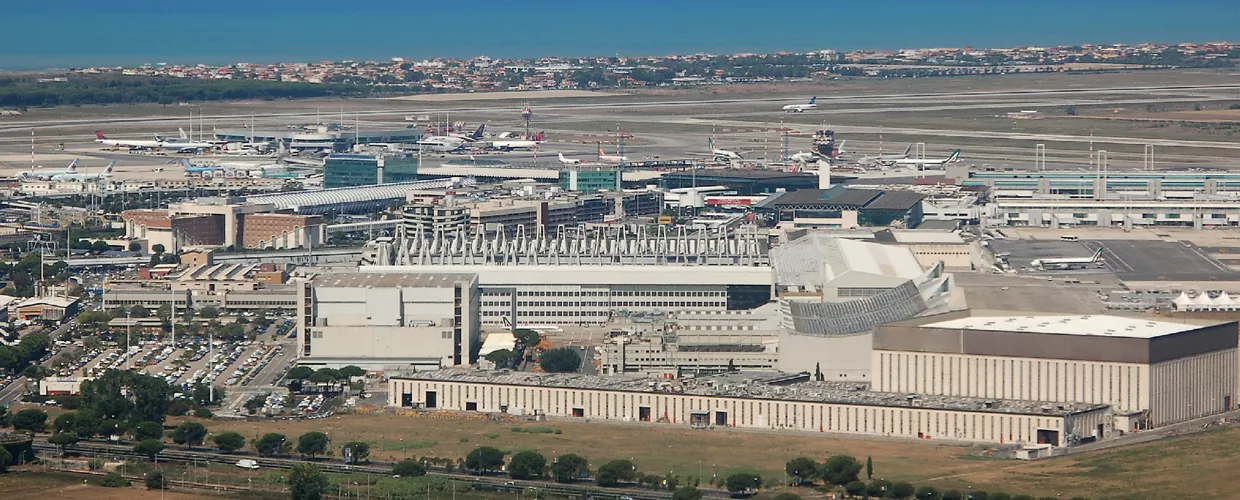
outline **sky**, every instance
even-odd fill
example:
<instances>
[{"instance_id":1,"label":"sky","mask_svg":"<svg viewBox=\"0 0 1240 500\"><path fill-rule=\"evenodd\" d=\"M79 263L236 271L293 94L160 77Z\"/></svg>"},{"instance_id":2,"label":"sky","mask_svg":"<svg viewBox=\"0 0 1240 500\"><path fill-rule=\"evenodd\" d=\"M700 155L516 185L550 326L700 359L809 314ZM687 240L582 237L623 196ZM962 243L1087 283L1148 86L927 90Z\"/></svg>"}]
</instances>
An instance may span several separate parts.
<instances>
[{"instance_id":1,"label":"sky","mask_svg":"<svg viewBox=\"0 0 1240 500\"><path fill-rule=\"evenodd\" d=\"M0 70L158 62L193 63L255 62L486 56L509 57L715 53L939 47L1000 47L1032 45L1240 40L1240 1L1050 0L1036 2L1012 0L893 0L869 2L690 0L627 0L620 2L547 0L541 1L462 0L436 2L321 0L216 0L189 2L174 0L23 0L4 6L0 31Z\"/></svg>"}]
</instances>

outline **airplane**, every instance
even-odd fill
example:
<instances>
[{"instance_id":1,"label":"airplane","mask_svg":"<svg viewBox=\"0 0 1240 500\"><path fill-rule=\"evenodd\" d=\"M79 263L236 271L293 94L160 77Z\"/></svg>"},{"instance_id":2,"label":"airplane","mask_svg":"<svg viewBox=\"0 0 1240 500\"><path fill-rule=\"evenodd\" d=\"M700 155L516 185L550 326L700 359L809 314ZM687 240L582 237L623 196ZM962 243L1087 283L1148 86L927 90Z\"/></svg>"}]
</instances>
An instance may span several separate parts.
<instances>
[{"instance_id":1,"label":"airplane","mask_svg":"<svg viewBox=\"0 0 1240 500\"><path fill-rule=\"evenodd\" d=\"M894 154L883 154L864 156L858 159L858 163L863 164L877 164L887 166L891 166L896 161L908 158L911 152L912 144L909 144L906 148L903 153L898 155Z\"/></svg>"},{"instance_id":2,"label":"airplane","mask_svg":"<svg viewBox=\"0 0 1240 500\"><path fill-rule=\"evenodd\" d=\"M582 160L578 159L571 159L564 157L563 153L558 153L559 160L562 164L569 165L578 165L582 164Z\"/></svg>"},{"instance_id":3,"label":"airplane","mask_svg":"<svg viewBox=\"0 0 1240 500\"><path fill-rule=\"evenodd\" d=\"M493 149L508 151L519 149L532 149L543 142L544 134L541 132L535 136L533 140L493 140L489 142L489 146Z\"/></svg>"},{"instance_id":4,"label":"airplane","mask_svg":"<svg viewBox=\"0 0 1240 500\"><path fill-rule=\"evenodd\" d=\"M169 138L158 136L155 138L172 143L182 143L193 142L193 140L182 128L178 128L179 134L179 138ZM204 142L214 145L222 145L227 143L227 141L216 140L212 139L199 141Z\"/></svg>"},{"instance_id":5,"label":"airplane","mask_svg":"<svg viewBox=\"0 0 1240 500\"><path fill-rule=\"evenodd\" d=\"M609 155L604 152L600 142L598 149L598 161L605 163L620 163L629 161L626 156L618 155Z\"/></svg>"},{"instance_id":6,"label":"airplane","mask_svg":"<svg viewBox=\"0 0 1240 500\"><path fill-rule=\"evenodd\" d=\"M818 151L804 152L799 152L790 156L789 160L800 163L812 163L822 160L833 164L836 162L845 160L844 153L844 145L847 141L841 141L838 146L833 148L830 155Z\"/></svg>"},{"instance_id":7,"label":"airplane","mask_svg":"<svg viewBox=\"0 0 1240 500\"><path fill-rule=\"evenodd\" d=\"M729 162L735 160L740 160L744 159L742 155L750 152L747 151L738 152L714 148L713 137L708 139L708 146L709 152L705 153L701 153L691 152L686 154L697 156L710 156L713 160L725 162Z\"/></svg>"},{"instance_id":8,"label":"airplane","mask_svg":"<svg viewBox=\"0 0 1240 500\"><path fill-rule=\"evenodd\" d=\"M950 156L944 159L926 159L906 158L893 161L890 165L895 166L910 166L920 170L924 170L928 167L942 167L949 163L953 163L958 162L961 150L957 148Z\"/></svg>"},{"instance_id":9,"label":"airplane","mask_svg":"<svg viewBox=\"0 0 1240 500\"><path fill-rule=\"evenodd\" d=\"M562 332L563 330L561 327L553 325L537 324L517 324L516 329L528 329L536 331L540 333L549 332ZM510 329L513 325L505 315L502 320L504 326Z\"/></svg>"},{"instance_id":10,"label":"airplane","mask_svg":"<svg viewBox=\"0 0 1240 500\"><path fill-rule=\"evenodd\" d=\"M224 167L217 165L194 166L189 159L182 159L183 170L186 176L192 176L195 174L200 174L214 172L225 169Z\"/></svg>"},{"instance_id":11,"label":"airplane","mask_svg":"<svg viewBox=\"0 0 1240 500\"><path fill-rule=\"evenodd\" d=\"M1033 268L1064 270L1085 268L1092 264L1097 264L1101 268L1101 255L1103 250L1100 248L1089 257L1071 258L1057 258L1035 259L1030 264Z\"/></svg>"},{"instance_id":12,"label":"airplane","mask_svg":"<svg viewBox=\"0 0 1240 500\"><path fill-rule=\"evenodd\" d=\"M422 139L417 143L420 148L425 148L430 151L435 152L452 152L462 149L466 143L471 143L480 140L483 136L485 124L483 124L473 133L468 136L452 135L429 136Z\"/></svg>"},{"instance_id":13,"label":"airplane","mask_svg":"<svg viewBox=\"0 0 1240 500\"><path fill-rule=\"evenodd\" d=\"M108 139L102 131L96 131L96 142L100 143L107 146L118 147L124 147L129 149L164 150L170 150L178 152L183 152L210 149L214 147L214 144L203 142L171 142L167 139L159 136L155 136L155 140L120 140Z\"/></svg>"},{"instance_id":14,"label":"airplane","mask_svg":"<svg viewBox=\"0 0 1240 500\"><path fill-rule=\"evenodd\" d=\"M115 162L111 161L101 173L65 173L52 176L50 180L57 181L89 181L106 179L113 177L114 166Z\"/></svg>"},{"instance_id":15,"label":"airplane","mask_svg":"<svg viewBox=\"0 0 1240 500\"><path fill-rule=\"evenodd\" d=\"M78 163L78 159L74 159L64 170L45 170L22 172L18 175L18 179L51 180L54 176L69 174L73 174L77 173Z\"/></svg>"},{"instance_id":16,"label":"airplane","mask_svg":"<svg viewBox=\"0 0 1240 500\"><path fill-rule=\"evenodd\" d=\"M783 106L782 109L783 111L791 113L801 113L807 110L816 109L816 95L809 100L808 104L796 104Z\"/></svg>"}]
</instances>

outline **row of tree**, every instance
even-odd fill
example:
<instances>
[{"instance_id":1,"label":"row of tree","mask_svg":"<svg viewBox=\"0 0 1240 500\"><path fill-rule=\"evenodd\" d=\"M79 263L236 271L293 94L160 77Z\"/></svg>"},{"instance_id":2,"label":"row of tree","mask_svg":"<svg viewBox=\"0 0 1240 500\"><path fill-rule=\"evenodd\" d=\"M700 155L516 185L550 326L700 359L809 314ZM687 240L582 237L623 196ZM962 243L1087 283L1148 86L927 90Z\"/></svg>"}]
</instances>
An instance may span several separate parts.
<instances>
[{"instance_id":1,"label":"row of tree","mask_svg":"<svg viewBox=\"0 0 1240 500\"><path fill-rule=\"evenodd\" d=\"M334 96L365 96L402 90L364 85L319 84L257 80L213 80L142 76L104 75L93 76L74 74L65 82L45 83L37 81L47 75L20 76L0 79L0 107L23 108L68 105L74 106L83 105L154 103L167 105L180 102L259 99L268 100L292 98L312 98Z\"/></svg>"},{"instance_id":2,"label":"row of tree","mask_svg":"<svg viewBox=\"0 0 1240 500\"><path fill-rule=\"evenodd\" d=\"M47 334L36 333L22 337L17 344L8 346L0 345L0 371L5 371L16 374L22 372L34 362L40 359L46 354L51 341Z\"/></svg>"}]
</instances>

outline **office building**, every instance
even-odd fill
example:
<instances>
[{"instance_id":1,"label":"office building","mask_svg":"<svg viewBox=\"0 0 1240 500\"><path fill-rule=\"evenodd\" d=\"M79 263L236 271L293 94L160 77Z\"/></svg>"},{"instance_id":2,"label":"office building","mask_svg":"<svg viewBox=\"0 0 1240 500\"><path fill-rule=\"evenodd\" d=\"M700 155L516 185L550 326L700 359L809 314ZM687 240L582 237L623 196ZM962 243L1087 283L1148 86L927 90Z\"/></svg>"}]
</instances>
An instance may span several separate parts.
<instances>
[{"instance_id":1,"label":"office building","mask_svg":"<svg viewBox=\"0 0 1240 500\"><path fill-rule=\"evenodd\" d=\"M477 362L478 350L481 346L479 312L481 295L477 276L471 273L379 272L325 274L298 285L298 362L303 365L336 367L354 365L369 369L386 370L412 366L421 369L473 364Z\"/></svg>"},{"instance_id":2,"label":"office building","mask_svg":"<svg viewBox=\"0 0 1240 500\"><path fill-rule=\"evenodd\" d=\"M805 189L777 194L762 201L754 206L758 211L772 213L782 226L794 228L847 229L869 226L882 227L897 225L908 228L916 228L922 221L921 201L925 195L912 191L885 191L869 189L855 189L842 186L836 186L829 189Z\"/></svg>"},{"instance_id":3,"label":"office building","mask_svg":"<svg viewBox=\"0 0 1240 500\"><path fill-rule=\"evenodd\" d=\"M341 154L328 155L324 163L323 187L329 189L334 188L368 186L413 181L417 180L418 160L416 156L408 155L387 155Z\"/></svg>"},{"instance_id":4,"label":"office building","mask_svg":"<svg viewBox=\"0 0 1240 500\"><path fill-rule=\"evenodd\" d=\"M601 168L592 169L580 168L573 168L566 170L560 170L559 175L559 186L566 191L591 193L601 191L615 191L617 170L613 169Z\"/></svg>"}]
</instances>

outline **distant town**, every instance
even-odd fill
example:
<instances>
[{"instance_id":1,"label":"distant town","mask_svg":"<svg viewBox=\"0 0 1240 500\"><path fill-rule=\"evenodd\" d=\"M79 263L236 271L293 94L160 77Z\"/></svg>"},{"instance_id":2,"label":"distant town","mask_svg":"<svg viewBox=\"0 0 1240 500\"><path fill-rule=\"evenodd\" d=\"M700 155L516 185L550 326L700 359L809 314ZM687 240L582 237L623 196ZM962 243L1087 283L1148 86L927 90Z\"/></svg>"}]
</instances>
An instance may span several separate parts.
<instances>
[{"instance_id":1,"label":"distant town","mask_svg":"<svg viewBox=\"0 0 1240 500\"><path fill-rule=\"evenodd\" d=\"M1240 43L1212 42L1208 43L1087 45L1050 47L978 48L928 48L885 51L867 50L847 51L823 50L803 52L674 55L658 57L609 57L514 59L494 59L483 56L467 59L433 59L417 61L396 57L386 61L330 61L302 63L203 65L151 64L138 67L96 67L71 69L75 74L108 74L212 80L257 80L322 84L357 84L400 87L413 91L448 92L674 86L760 82L830 77L915 77L1036 72L1103 71L1189 67L1232 67L1240 56ZM44 82L67 81L63 78L48 78Z\"/></svg>"}]
</instances>

